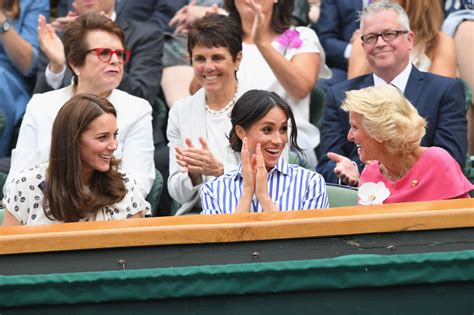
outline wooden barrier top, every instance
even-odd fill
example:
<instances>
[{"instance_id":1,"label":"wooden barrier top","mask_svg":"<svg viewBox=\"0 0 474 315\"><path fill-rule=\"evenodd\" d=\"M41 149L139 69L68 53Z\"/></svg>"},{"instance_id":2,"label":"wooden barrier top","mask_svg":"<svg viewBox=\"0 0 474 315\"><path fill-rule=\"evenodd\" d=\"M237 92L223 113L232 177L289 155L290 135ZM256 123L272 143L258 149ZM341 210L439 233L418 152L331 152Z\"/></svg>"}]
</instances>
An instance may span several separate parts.
<instances>
[{"instance_id":1,"label":"wooden barrier top","mask_svg":"<svg viewBox=\"0 0 474 315\"><path fill-rule=\"evenodd\" d=\"M405 203L360 207L346 207L312 210L271 213L253 213L218 215L197 215L135 219L116 221L84 222L35 226L22 226L0 227L0 254L9 254L123 247L232 242L316 237L342 235L425 230L470 227L474 227L474 199L459 199L454 200Z\"/></svg>"}]
</instances>

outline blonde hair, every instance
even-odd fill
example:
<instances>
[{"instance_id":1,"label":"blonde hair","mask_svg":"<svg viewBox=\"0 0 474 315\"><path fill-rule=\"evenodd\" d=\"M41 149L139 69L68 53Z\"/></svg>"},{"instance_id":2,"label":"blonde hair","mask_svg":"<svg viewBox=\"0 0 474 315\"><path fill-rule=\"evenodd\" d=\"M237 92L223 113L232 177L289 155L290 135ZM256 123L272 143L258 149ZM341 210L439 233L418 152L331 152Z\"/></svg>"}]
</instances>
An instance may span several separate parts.
<instances>
[{"instance_id":1,"label":"blonde hair","mask_svg":"<svg viewBox=\"0 0 474 315\"><path fill-rule=\"evenodd\" d=\"M341 107L344 111L356 113L362 115L362 123L369 136L378 141L384 144L389 154L396 155L401 154L404 156L414 151L420 144L422 138L425 134L426 120L419 115L416 109L403 95L397 88L389 84L385 84L377 87L370 87L359 90L355 90L346 92L346 99Z\"/></svg>"}]
</instances>

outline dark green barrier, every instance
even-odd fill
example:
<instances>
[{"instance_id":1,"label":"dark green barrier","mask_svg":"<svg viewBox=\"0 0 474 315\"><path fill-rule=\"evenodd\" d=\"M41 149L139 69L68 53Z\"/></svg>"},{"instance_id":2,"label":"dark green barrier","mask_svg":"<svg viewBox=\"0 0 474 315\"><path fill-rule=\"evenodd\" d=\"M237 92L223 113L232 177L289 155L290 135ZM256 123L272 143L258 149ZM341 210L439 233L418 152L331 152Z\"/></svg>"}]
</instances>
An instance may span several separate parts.
<instances>
[{"instance_id":1,"label":"dark green barrier","mask_svg":"<svg viewBox=\"0 0 474 315\"><path fill-rule=\"evenodd\" d=\"M233 309L245 309L250 307L249 299L257 303L259 294L266 303L273 303L279 314L286 312L283 305L287 305L290 312L293 302L306 303L315 307L325 299L323 307L329 310L340 310L351 305L338 300L337 295L345 300L369 290L384 301L392 300L401 307L412 300L400 301L400 292L394 297L392 291L413 292L413 302L422 297L432 299L435 306L439 304L438 298L452 298L443 302L448 309L453 302L464 311L474 307L474 302L464 296L474 297L474 249L465 251L402 255L353 255L327 259L246 264L240 264L101 272L16 276L0 276L0 314L7 314L14 310L3 307L31 306L19 310L20 314L43 309L51 312L56 308L59 314L68 308L85 311L104 309L111 310L117 307L116 303L122 303L122 310L147 306L160 307L189 314L198 314L189 309L190 305L206 305L206 313L214 308L214 314L222 314L222 297L226 300L235 298ZM357 299L361 311L375 301ZM420 286L425 289L412 289Z\"/></svg>"}]
</instances>

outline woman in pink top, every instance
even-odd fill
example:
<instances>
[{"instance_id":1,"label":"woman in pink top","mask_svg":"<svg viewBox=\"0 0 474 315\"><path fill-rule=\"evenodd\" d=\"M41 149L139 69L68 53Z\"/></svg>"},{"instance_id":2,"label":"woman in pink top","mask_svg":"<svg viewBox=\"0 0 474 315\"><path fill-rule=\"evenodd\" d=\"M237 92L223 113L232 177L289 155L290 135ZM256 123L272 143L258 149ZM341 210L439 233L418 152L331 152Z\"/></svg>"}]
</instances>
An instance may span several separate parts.
<instances>
[{"instance_id":1,"label":"woman in pink top","mask_svg":"<svg viewBox=\"0 0 474 315\"><path fill-rule=\"evenodd\" d=\"M425 133L426 120L420 116L415 108L402 94L397 88L388 84L346 92L346 99L342 106L343 110L349 113L351 129L348 134L348 139L357 145L359 157L367 165L359 178L359 204L364 205L370 204L437 200L460 198L469 198L469 193L474 187L467 179L457 163L446 150L438 147L421 147L420 142Z\"/></svg>"}]
</instances>

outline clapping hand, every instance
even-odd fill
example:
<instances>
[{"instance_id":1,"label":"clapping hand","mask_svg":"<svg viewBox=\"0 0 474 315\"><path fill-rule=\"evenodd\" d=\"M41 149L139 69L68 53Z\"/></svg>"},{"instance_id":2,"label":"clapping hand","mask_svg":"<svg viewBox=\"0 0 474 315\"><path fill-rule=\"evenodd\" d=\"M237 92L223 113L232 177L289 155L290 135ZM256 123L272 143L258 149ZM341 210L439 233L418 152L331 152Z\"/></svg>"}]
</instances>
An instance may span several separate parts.
<instances>
[{"instance_id":1,"label":"clapping hand","mask_svg":"<svg viewBox=\"0 0 474 315\"><path fill-rule=\"evenodd\" d=\"M216 159L208 147L208 145L205 139L199 136L199 141L201 145L201 148L195 147L190 138L186 138L185 141L187 148L176 147L175 151L177 163L181 166L183 172L188 172L194 184L199 183L199 179L201 175L210 176L214 176L216 177L222 175L224 171L223 163Z\"/></svg>"},{"instance_id":2,"label":"clapping hand","mask_svg":"<svg viewBox=\"0 0 474 315\"><path fill-rule=\"evenodd\" d=\"M65 60L64 47L62 42L54 30L52 24L46 23L46 19L43 15L39 15L38 22L38 35L40 48L42 52L46 55L49 61L50 65L50 70L55 73L59 73L63 68L65 64Z\"/></svg>"}]
</instances>

